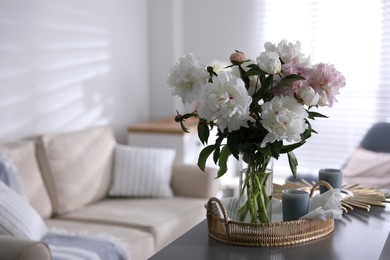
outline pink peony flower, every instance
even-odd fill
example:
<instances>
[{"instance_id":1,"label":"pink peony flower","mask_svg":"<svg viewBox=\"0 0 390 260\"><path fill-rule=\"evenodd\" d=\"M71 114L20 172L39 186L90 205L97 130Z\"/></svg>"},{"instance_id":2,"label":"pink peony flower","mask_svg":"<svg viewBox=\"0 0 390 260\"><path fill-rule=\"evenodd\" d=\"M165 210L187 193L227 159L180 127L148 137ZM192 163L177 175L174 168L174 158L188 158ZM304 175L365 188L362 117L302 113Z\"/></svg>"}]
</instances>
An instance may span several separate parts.
<instances>
[{"instance_id":1,"label":"pink peony flower","mask_svg":"<svg viewBox=\"0 0 390 260\"><path fill-rule=\"evenodd\" d=\"M287 86L276 89L274 94L279 95L287 95L293 97L295 93L296 95L300 89L305 86L308 86L309 82L309 80L312 74L312 70L311 68L303 67L298 64L293 64L287 63L289 64L283 64L282 67L282 72L283 77L285 77L289 75L294 74L301 76L302 76L307 80L301 80L295 81L289 85ZM274 82L276 83L280 80L278 79Z\"/></svg>"},{"instance_id":2,"label":"pink peony flower","mask_svg":"<svg viewBox=\"0 0 390 260\"><path fill-rule=\"evenodd\" d=\"M335 101L337 102L335 95L339 94L339 88L346 86L345 78L332 64L320 63L314 66L312 75L310 79L310 86L321 96L319 104L321 106L327 106L332 107Z\"/></svg>"}]
</instances>

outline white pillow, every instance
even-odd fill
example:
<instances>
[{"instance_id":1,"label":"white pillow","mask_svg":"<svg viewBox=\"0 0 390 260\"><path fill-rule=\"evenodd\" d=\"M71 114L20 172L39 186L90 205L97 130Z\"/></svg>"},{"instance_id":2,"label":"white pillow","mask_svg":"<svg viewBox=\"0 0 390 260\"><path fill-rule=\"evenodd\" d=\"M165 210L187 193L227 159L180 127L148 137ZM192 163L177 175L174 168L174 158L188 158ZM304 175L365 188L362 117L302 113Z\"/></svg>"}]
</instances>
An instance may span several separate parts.
<instances>
[{"instance_id":1,"label":"white pillow","mask_svg":"<svg viewBox=\"0 0 390 260\"><path fill-rule=\"evenodd\" d=\"M28 203L28 202L2 182L0 182L0 234L10 235L17 238L35 240L39 241L45 236L47 232L47 228L41 217Z\"/></svg>"},{"instance_id":2,"label":"white pillow","mask_svg":"<svg viewBox=\"0 0 390 260\"><path fill-rule=\"evenodd\" d=\"M348 184L360 184L364 186L373 186L377 188L381 188L390 189L390 153L383 153L375 152L358 147L353 153L347 164L343 170L343 181Z\"/></svg>"},{"instance_id":3,"label":"white pillow","mask_svg":"<svg viewBox=\"0 0 390 260\"><path fill-rule=\"evenodd\" d=\"M170 184L172 172L172 166L175 156L175 150L171 149L137 147L136 147L117 144L115 148L113 183L108 195L115 196L150 197L164 197L166 198L173 197L173 193Z\"/></svg>"}]
</instances>

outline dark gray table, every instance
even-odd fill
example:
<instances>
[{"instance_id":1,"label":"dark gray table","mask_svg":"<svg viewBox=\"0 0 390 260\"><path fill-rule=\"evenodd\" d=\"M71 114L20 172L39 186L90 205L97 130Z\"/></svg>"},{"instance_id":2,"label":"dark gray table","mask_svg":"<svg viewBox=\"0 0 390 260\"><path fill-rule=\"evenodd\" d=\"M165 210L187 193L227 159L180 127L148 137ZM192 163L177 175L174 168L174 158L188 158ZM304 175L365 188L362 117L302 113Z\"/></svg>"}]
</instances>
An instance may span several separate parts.
<instances>
[{"instance_id":1,"label":"dark gray table","mask_svg":"<svg viewBox=\"0 0 390 260\"><path fill-rule=\"evenodd\" d=\"M337 220L335 226L335 231L331 234L323 238L308 242L290 246L265 248L255 247L247 247L228 245L209 238L207 232L207 221L205 220L150 258L153 260L174 260L178 259L191 260L213 259L240 260L259 259L282 260L292 259L339 260L390 260L390 236L386 243L390 228L390 208L383 209L373 208L370 213L356 209L348 214L344 214L342 220Z\"/></svg>"}]
</instances>

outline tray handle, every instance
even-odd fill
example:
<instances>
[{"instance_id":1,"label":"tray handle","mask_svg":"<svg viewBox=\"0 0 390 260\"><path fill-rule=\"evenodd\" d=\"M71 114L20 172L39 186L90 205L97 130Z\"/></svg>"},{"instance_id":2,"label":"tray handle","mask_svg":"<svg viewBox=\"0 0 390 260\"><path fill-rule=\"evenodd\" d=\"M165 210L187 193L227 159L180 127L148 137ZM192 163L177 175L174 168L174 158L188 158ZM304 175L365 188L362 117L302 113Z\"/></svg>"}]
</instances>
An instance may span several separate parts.
<instances>
[{"instance_id":1,"label":"tray handle","mask_svg":"<svg viewBox=\"0 0 390 260\"><path fill-rule=\"evenodd\" d=\"M313 185L313 187L311 189L310 193L310 197L312 197L315 191L318 187L322 185L323 186L325 186L328 190L332 190L334 188L327 182L322 180L320 181L319 181Z\"/></svg>"},{"instance_id":2,"label":"tray handle","mask_svg":"<svg viewBox=\"0 0 390 260\"><path fill-rule=\"evenodd\" d=\"M213 214L211 210L212 206L213 201L214 202L217 203L221 210L225 221L226 223L228 222L228 218L225 208L222 203L219 199L215 197L211 197L208 201L207 206L207 210L209 213L207 214Z\"/></svg>"}]
</instances>

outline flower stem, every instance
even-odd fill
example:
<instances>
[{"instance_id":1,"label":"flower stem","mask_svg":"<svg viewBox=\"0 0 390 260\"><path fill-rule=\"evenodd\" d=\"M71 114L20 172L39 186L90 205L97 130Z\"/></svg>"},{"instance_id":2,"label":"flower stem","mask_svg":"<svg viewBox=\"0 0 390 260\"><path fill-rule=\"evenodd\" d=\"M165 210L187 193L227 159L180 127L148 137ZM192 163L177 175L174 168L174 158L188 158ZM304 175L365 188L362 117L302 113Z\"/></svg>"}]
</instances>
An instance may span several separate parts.
<instances>
[{"instance_id":1,"label":"flower stem","mask_svg":"<svg viewBox=\"0 0 390 260\"><path fill-rule=\"evenodd\" d=\"M246 175L241 188L240 196L245 194L247 198L245 202L239 210L238 212L239 220L244 221L249 212L251 222L254 223L260 222L261 223L268 223L271 221L270 210L271 197L272 193L271 188L267 186L272 185L272 178L270 179L272 171L267 170L267 165L270 159L271 158L262 158L261 162L263 162L259 164L255 163L249 163L247 168L244 174ZM249 162L254 162L254 160L250 160Z\"/></svg>"}]
</instances>

